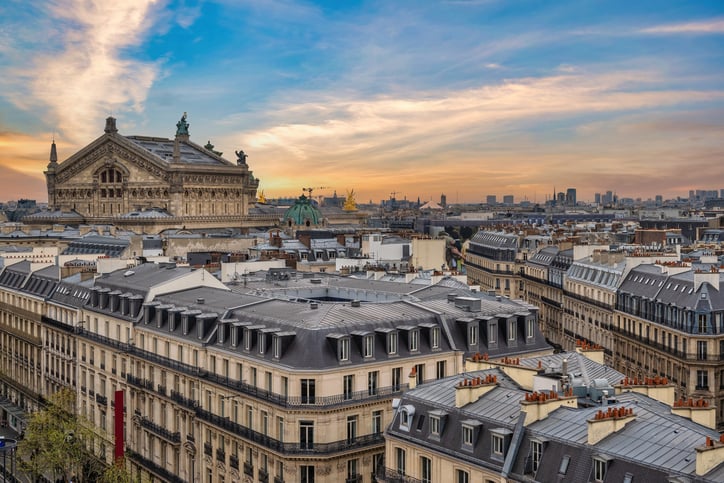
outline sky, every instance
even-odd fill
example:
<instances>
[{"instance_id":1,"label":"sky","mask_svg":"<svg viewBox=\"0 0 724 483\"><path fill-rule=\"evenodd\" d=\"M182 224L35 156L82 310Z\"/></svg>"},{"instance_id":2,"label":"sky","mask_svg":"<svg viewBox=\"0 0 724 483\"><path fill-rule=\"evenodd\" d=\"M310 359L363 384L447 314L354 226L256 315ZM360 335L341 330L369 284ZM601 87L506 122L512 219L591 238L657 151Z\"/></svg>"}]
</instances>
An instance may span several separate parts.
<instances>
[{"instance_id":1,"label":"sky","mask_svg":"<svg viewBox=\"0 0 724 483\"><path fill-rule=\"evenodd\" d=\"M231 161L242 148L266 198L300 195L303 187L318 187L315 196L355 191L358 203L383 199L438 200L443 192L449 203L483 201L488 194L542 203L555 191L577 188L579 200L592 200L595 192L615 191L621 197L687 196L690 189L724 189L724 5L723 1L457 0L302 1L292 0L123 0L4 0L0 5L0 200L27 198L47 201L44 174L53 138L61 161L102 135L106 116L115 116L120 134L173 137L177 120L187 111L191 140L203 146L208 140Z\"/></svg>"}]
</instances>

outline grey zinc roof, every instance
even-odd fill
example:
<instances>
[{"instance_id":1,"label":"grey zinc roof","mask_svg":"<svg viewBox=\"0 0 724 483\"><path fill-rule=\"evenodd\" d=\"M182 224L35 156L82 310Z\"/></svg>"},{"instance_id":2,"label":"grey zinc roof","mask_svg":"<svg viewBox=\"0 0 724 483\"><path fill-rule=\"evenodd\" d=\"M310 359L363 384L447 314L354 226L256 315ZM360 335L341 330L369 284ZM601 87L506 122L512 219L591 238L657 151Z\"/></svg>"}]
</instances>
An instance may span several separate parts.
<instances>
[{"instance_id":1,"label":"grey zinc roof","mask_svg":"<svg viewBox=\"0 0 724 483\"><path fill-rule=\"evenodd\" d=\"M567 360L568 373L574 373L577 378L579 374L586 384L589 384L596 379L606 379L612 386L619 383L626 376L615 369L608 366L596 363L587 357L576 352L560 352L562 353L551 354L534 357L527 357L520 360L520 365L526 367L533 368L537 368L539 361L543 369L548 368L560 370L564 359Z\"/></svg>"},{"instance_id":2,"label":"grey zinc roof","mask_svg":"<svg viewBox=\"0 0 724 483\"><path fill-rule=\"evenodd\" d=\"M499 248L518 249L518 235L501 232L479 231L471 238L471 243L486 246Z\"/></svg>"},{"instance_id":3,"label":"grey zinc roof","mask_svg":"<svg viewBox=\"0 0 724 483\"><path fill-rule=\"evenodd\" d=\"M231 163L222 159L203 148L192 143L182 142L179 143L180 153L180 162L187 164L196 164L224 166L229 166ZM160 138L153 138L141 136L125 136L126 139L168 163L174 162L173 155L175 140Z\"/></svg>"},{"instance_id":4,"label":"grey zinc roof","mask_svg":"<svg viewBox=\"0 0 724 483\"><path fill-rule=\"evenodd\" d=\"M122 292L129 292L133 294L144 295L148 293L149 289L156 285L168 282L176 278L182 277L195 269L188 267L178 267L173 264L163 265L145 263L134 267L128 270L117 270L113 272L105 274L100 277L96 278L95 286L99 288L107 288L111 290L119 290Z\"/></svg>"},{"instance_id":5,"label":"grey zinc roof","mask_svg":"<svg viewBox=\"0 0 724 483\"><path fill-rule=\"evenodd\" d=\"M635 418L622 429L610 435L595 445L594 451L618 460L627 460L639 465L680 475L694 475L696 463L695 447L703 445L707 436L718 439L718 433L682 417L673 415L669 406L639 394L631 392L618 395L615 407L626 407L634 410ZM593 419L599 407L573 409L562 407L550 414L547 418L529 425L529 431L533 435L560 441L582 448L587 445L587 420ZM721 474L724 469L724 464L718 470L713 470L712 474ZM711 479L707 477L706 481L722 481Z\"/></svg>"}]
</instances>

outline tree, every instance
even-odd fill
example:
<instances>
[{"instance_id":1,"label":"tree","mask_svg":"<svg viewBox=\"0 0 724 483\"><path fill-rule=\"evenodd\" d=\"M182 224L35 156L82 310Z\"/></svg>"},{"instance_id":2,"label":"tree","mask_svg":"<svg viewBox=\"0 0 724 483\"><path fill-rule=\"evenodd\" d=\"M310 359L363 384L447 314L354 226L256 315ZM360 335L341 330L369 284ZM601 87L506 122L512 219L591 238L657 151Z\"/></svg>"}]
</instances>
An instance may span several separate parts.
<instances>
[{"instance_id":1,"label":"tree","mask_svg":"<svg viewBox=\"0 0 724 483\"><path fill-rule=\"evenodd\" d=\"M75 394L71 389L65 388L49 397L45 408L36 412L31 415L23 438L18 445L18 466L35 480L41 476L52 476L53 480L60 478L68 482L74 477L74 481L87 481L86 475L100 472L102 463L85 447L92 440L93 434L89 424L77 416Z\"/></svg>"},{"instance_id":2,"label":"tree","mask_svg":"<svg viewBox=\"0 0 724 483\"><path fill-rule=\"evenodd\" d=\"M127 469L125 459L120 459L106 469L98 481L98 483L132 483L132 475Z\"/></svg>"}]
</instances>

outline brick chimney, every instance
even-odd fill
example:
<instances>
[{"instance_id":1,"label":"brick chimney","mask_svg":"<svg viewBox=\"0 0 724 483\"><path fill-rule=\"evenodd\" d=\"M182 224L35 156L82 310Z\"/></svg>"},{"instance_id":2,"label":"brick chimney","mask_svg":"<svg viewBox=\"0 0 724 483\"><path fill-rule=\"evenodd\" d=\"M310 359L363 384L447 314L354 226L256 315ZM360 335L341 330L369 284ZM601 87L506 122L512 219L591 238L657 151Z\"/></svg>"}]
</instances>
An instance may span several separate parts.
<instances>
[{"instance_id":1,"label":"brick chimney","mask_svg":"<svg viewBox=\"0 0 724 483\"><path fill-rule=\"evenodd\" d=\"M629 391L639 393L673 407L675 400L675 385L669 383L668 379L664 377L656 377L652 378L646 378L640 379L627 377L621 380L620 384L614 385L616 395Z\"/></svg>"},{"instance_id":2,"label":"brick chimney","mask_svg":"<svg viewBox=\"0 0 724 483\"><path fill-rule=\"evenodd\" d=\"M498 385L497 380L497 376L493 375L488 375L484 377L479 377L465 378L455 386L455 402L456 408L460 408L478 400L482 396Z\"/></svg>"},{"instance_id":3,"label":"brick chimney","mask_svg":"<svg viewBox=\"0 0 724 483\"><path fill-rule=\"evenodd\" d=\"M724 462L724 435L720 435L719 441L714 440L710 437L706 437L706 443L703 445L695 448L696 454L696 466L695 471L698 476L706 475L707 473Z\"/></svg>"},{"instance_id":4,"label":"brick chimney","mask_svg":"<svg viewBox=\"0 0 724 483\"><path fill-rule=\"evenodd\" d=\"M580 340L576 340L576 352L601 365L605 365L604 358L604 350L602 346L595 344L591 344L587 342Z\"/></svg>"},{"instance_id":5,"label":"brick chimney","mask_svg":"<svg viewBox=\"0 0 724 483\"><path fill-rule=\"evenodd\" d=\"M588 444L593 446L611 434L619 431L627 424L635 419L633 409L622 407L617 408L609 407L607 411L600 410L595 414L594 418L587 421L588 425Z\"/></svg>"},{"instance_id":6,"label":"brick chimney","mask_svg":"<svg viewBox=\"0 0 724 483\"><path fill-rule=\"evenodd\" d=\"M547 393L543 392L534 392L530 394L526 394L525 399L520 402L522 411L526 412L525 423L526 426L534 422L545 419L552 412L561 407L577 407L577 397L573 395L572 389L565 393L565 395L561 396L553 390Z\"/></svg>"},{"instance_id":7,"label":"brick chimney","mask_svg":"<svg viewBox=\"0 0 724 483\"><path fill-rule=\"evenodd\" d=\"M712 429L717 429L716 420L716 408L710 405L708 401L701 399L690 399L686 400L680 399L674 402L672 406L672 413L689 419L694 422Z\"/></svg>"},{"instance_id":8,"label":"brick chimney","mask_svg":"<svg viewBox=\"0 0 724 483\"><path fill-rule=\"evenodd\" d=\"M534 378L542 368L532 368L524 366L520 364L520 358L505 357L496 361L490 360L487 353L481 354L477 353L465 360L465 366L468 371L478 371L496 368L500 370L517 383L521 388L532 391Z\"/></svg>"}]
</instances>

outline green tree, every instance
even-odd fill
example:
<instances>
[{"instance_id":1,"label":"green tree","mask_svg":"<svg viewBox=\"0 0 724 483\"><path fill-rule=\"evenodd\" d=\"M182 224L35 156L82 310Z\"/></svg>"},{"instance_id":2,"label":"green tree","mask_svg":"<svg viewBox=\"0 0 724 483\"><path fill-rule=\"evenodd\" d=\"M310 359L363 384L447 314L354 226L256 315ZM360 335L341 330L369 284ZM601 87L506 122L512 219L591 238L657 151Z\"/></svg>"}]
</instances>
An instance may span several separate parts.
<instances>
[{"instance_id":1,"label":"green tree","mask_svg":"<svg viewBox=\"0 0 724 483\"><path fill-rule=\"evenodd\" d=\"M132 483L132 475L128 470L124 459L118 461L106 469L98 481L98 483Z\"/></svg>"},{"instance_id":2,"label":"green tree","mask_svg":"<svg viewBox=\"0 0 724 483\"><path fill-rule=\"evenodd\" d=\"M31 415L23 438L18 445L18 465L20 469L30 475L34 480L41 476L50 477L54 480L60 478L70 482L71 477L75 477L75 481L88 481L87 474L98 474L102 469L102 464L85 446L92 442L93 433L88 423L77 416L75 394L71 389L65 388L49 397L46 407Z\"/></svg>"}]
</instances>

